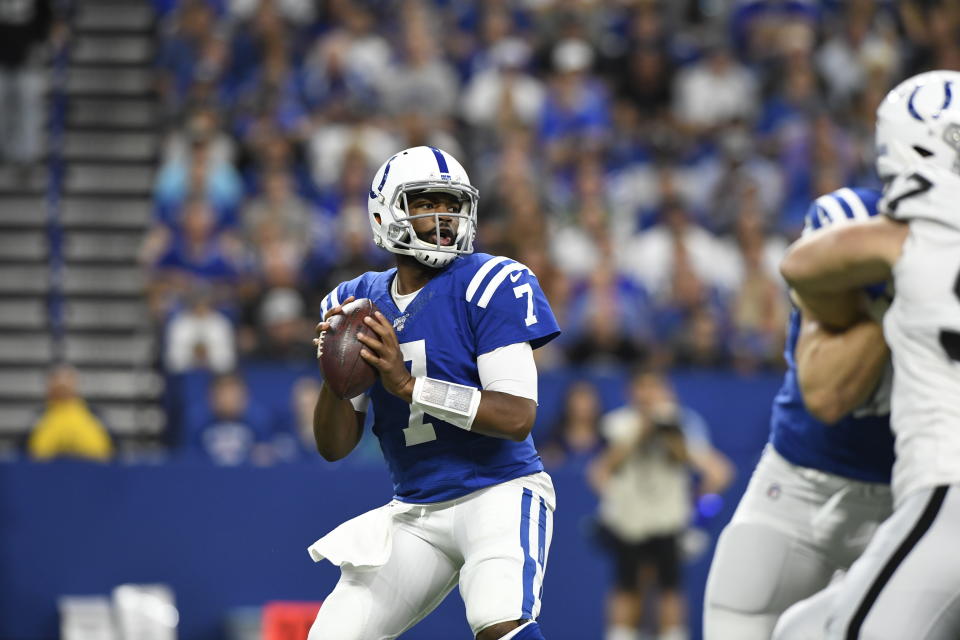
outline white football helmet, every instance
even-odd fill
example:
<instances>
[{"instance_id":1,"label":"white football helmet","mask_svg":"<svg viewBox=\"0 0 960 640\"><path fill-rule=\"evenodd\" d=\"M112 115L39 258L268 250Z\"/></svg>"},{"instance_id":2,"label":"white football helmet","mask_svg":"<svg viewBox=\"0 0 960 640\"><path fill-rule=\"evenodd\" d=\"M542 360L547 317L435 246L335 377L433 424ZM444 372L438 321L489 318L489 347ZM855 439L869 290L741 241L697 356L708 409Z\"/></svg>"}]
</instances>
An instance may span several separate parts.
<instances>
[{"instance_id":1,"label":"white football helmet","mask_svg":"<svg viewBox=\"0 0 960 640\"><path fill-rule=\"evenodd\" d=\"M478 192L471 184L464 168L453 156L435 147L419 146L401 151L386 161L375 174L369 194L368 210L375 243L394 253L412 256L422 264L436 268L445 267L459 255L472 253L476 227ZM408 196L425 192L440 192L452 195L459 200L461 207L459 213L432 213L413 216L409 215ZM439 236L436 243L424 242L414 231L411 220L431 216L439 229L441 217L457 218L456 237L450 245L441 245Z\"/></svg>"},{"instance_id":2,"label":"white football helmet","mask_svg":"<svg viewBox=\"0 0 960 640\"><path fill-rule=\"evenodd\" d=\"M876 134L878 175L885 181L904 172L919 162L932 163L960 175L960 72L943 70L920 73L904 81L889 92L877 109Z\"/></svg>"}]
</instances>

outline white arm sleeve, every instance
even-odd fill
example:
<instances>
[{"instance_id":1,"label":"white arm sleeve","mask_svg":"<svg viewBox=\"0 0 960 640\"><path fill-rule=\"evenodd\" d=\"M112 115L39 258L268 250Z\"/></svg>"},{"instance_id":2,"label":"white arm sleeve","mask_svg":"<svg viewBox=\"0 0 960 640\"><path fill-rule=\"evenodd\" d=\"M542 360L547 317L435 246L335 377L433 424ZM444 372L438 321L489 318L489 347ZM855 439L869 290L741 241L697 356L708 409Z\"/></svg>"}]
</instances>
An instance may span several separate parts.
<instances>
[{"instance_id":1,"label":"white arm sleeve","mask_svg":"<svg viewBox=\"0 0 960 640\"><path fill-rule=\"evenodd\" d=\"M483 390L497 391L538 401L537 371L531 346L527 341L501 347L481 355L477 359L478 372Z\"/></svg>"}]
</instances>

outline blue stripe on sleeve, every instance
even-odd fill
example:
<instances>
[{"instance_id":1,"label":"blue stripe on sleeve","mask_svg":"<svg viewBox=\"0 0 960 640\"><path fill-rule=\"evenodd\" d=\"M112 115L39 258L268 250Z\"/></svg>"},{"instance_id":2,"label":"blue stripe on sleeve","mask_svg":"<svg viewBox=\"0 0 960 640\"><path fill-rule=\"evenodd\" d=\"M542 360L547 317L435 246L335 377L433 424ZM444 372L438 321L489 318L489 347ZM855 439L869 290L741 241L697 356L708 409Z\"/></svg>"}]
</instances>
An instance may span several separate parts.
<instances>
[{"instance_id":1,"label":"blue stripe on sleeve","mask_svg":"<svg viewBox=\"0 0 960 640\"><path fill-rule=\"evenodd\" d=\"M855 217L852 209L845 199L839 196L835 192L829 195L839 203L847 219L854 219Z\"/></svg>"}]
</instances>

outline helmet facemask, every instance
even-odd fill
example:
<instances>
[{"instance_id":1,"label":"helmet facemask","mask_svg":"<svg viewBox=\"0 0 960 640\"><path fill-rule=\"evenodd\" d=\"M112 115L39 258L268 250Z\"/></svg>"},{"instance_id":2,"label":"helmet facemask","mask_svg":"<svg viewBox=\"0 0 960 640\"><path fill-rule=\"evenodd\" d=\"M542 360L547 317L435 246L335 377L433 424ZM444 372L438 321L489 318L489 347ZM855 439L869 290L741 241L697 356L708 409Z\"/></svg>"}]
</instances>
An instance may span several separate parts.
<instances>
[{"instance_id":1,"label":"helmet facemask","mask_svg":"<svg viewBox=\"0 0 960 640\"><path fill-rule=\"evenodd\" d=\"M426 266L437 268L445 267L458 256L472 253L476 227L477 191L473 186L442 181L421 181L399 184L387 205L387 210L394 220L381 220L381 237L386 248L395 253L410 255ZM460 204L459 212L446 212L436 211L428 213L411 215L409 203L413 198L426 193L443 193L453 196ZM435 235L433 243L423 239L415 231L414 220L432 219ZM449 244L443 244L445 227L455 227L455 232ZM443 223L452 219L456 225Z\"/></svg>"}]
</instances>

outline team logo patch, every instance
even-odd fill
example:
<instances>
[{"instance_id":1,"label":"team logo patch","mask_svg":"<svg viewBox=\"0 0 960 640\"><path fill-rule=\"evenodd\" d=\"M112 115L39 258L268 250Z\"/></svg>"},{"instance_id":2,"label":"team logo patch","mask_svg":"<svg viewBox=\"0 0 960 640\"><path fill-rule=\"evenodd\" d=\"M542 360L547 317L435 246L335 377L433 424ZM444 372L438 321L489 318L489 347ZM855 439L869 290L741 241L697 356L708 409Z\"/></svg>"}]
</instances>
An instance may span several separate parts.
<instances>
[{"instance_id":1,"label":"team logo patch","mask_svg":"<svg viewBox=\"0 0 960 640\"><path fill-rule=\"evenodd\" d=\"M768 488L766 493L768 497L772 500L777 500L780 496L782 491L780 485L777 483L772 483Z\"/></svg>"},{"instance_id":2,"label":"team logo patch","mask_svg":"<svg viewBox=\"0 0 960 640\"><path fill-rule=\"evenodd\" d=\"M394 319L393 323L393 327L396 332L402 332L403 330L409 314L404 314Z\"/></svg>"}]
</instances>

